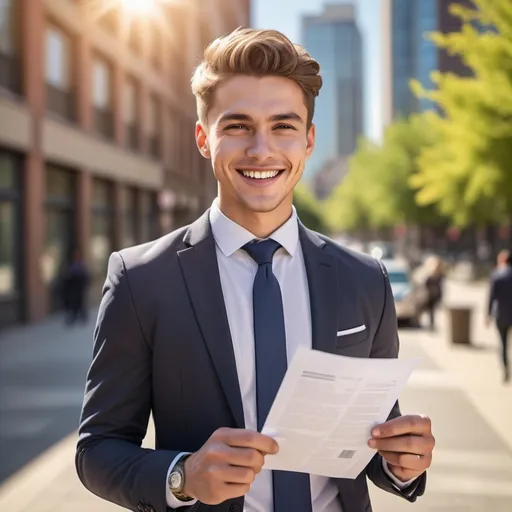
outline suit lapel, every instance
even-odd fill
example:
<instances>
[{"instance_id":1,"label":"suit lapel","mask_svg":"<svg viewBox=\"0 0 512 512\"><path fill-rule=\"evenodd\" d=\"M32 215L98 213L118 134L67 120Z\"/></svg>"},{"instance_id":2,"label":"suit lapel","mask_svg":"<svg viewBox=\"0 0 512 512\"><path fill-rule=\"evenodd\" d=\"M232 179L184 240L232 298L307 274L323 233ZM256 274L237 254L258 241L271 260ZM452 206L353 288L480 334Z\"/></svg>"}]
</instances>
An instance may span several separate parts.
<instances>
[{"instance_id":1,"label":"suit lapel","mask_svg":"<svg viewBox=\"0 0 512 512\"><path fill-rule=\"evenodd\" d=\"M325 242L318 235L299 224L299 234L304 257L309 288L312 323L312 349L334 353L336 346L337 317L338 309L338 295L337 290L338 282L335 258L324 250Z\"/></svg>"},{"instance_id":2,"label":"suit lapel","mask_svg":"<svg viewBox=\"0 0 512 512\"><path fill-rule=\"evenodd\" d=\"M220 280L214 239L212 235L209 220L209 210L191 226L183 239L188 248L178 252L179 260L195 314L209 353L237 425L240 429L244 427L244 418L242 402L231 335Z\"/></svg>"}]
</instances>

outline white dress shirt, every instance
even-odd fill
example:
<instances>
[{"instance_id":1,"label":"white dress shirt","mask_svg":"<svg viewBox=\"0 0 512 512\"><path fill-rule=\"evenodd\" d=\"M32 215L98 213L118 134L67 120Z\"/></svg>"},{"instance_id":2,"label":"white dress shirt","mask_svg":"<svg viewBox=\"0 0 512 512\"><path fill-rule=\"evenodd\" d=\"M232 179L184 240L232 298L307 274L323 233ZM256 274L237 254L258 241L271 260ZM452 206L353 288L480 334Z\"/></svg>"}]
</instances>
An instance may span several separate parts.
<instances>
[{"instance_id":1,"label":"white dress shirt","mask_svg":"<svg viewBox=\"0 0 512 512\"><path fill-rule=\"evenodd\" d=\"M255 239L254 235L224 215L214 200L210 213L210 222L215 241L221 283L233 345L242 400L246 429L257 430L255 356L253 324L253 284L258 265L241 247ZM275 253L273 260L273 271L280 285L282 294L285 323L287 358L289 364L299 347L312 348L311 313L307 277L302 250L299 240L298 221L295 208L290 219L269 237L283 246ZM342 512L335 480L311 474L310 479L313 512ZM245 498L244 512L273 512L272 476L270 470L263 470L257 476ZM167 503L172 508L187 505L193 505L195 501L185 503L177 500L167 488ZM393 477L393 481L400 487L406 486ZM179 457L181 453L170 466L169 473Z\"/></svg>"}]
</instances>

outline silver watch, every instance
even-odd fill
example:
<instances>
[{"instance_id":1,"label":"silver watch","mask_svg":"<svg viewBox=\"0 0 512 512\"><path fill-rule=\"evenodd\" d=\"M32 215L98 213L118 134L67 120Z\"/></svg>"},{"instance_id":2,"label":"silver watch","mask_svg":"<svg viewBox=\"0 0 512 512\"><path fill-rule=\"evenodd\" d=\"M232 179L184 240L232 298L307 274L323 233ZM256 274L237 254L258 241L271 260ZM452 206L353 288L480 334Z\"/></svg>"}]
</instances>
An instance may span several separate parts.
<instances>
[{"instance_id":1,"label":"silver watch","mask_svg":"<svg viewBox=\"0 0 512 512\"><path fill-rule=\"evenodd\" d=\"M194 498L188 496L183 493L183 489L185 484L185 476L184 465L186 458L189 456L187 455L179 459L173 468L169 475L168 480L168 487L171 492L178 500L183 501L190 501Z\"/></svg>"}]
</instances>

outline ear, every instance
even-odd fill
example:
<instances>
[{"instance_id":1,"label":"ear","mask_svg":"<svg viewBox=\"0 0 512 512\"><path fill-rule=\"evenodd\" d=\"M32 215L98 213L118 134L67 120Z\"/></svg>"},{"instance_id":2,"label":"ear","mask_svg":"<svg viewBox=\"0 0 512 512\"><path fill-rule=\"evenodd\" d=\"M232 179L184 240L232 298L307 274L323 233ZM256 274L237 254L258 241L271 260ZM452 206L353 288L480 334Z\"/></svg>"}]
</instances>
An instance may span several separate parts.
<instances>
[{"instance_id":1,"label":"ear","mask_svg":"<svg viewBox=\"0 0 512 512\"><path fill-rule=\"evenodd\" d=\"M196 121L195 133L196 143L200 153L205 158L209 158L211 156L207 138L207 134L206 130L203 126L200 121Z\"/></svg>"},{"instance_id":2,"label":"ear","mask_svg":"<svg viewBox=\"0 0 512 512\"><path fill-rule=\"evenodd\" d=\"M306 156L307 160L310 157L314 149L316 136L316 128L314 124L311 124L307 134L307 139Z\"/></svg>"}]
</instances>

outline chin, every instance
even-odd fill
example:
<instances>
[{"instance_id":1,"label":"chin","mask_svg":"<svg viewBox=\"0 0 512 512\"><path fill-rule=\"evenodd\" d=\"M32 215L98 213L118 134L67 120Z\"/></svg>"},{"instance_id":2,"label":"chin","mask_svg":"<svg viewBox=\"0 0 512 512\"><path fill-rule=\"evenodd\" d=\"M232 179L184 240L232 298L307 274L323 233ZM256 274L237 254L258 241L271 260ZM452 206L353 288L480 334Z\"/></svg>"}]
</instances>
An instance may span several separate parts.
<instances>
[{"instance_id":1,"label":"chin","mask_svg":"<svg viewBox=\"0 0 512 512\"><path fill-rule=\"evenodd\" d=\"M241 201L245 208L255 213L269 213L275 211L283 202L284 198L276 200L275 198L257 198L259 199L251 198L245 198Z\"/></svg>"}]
</instances>

